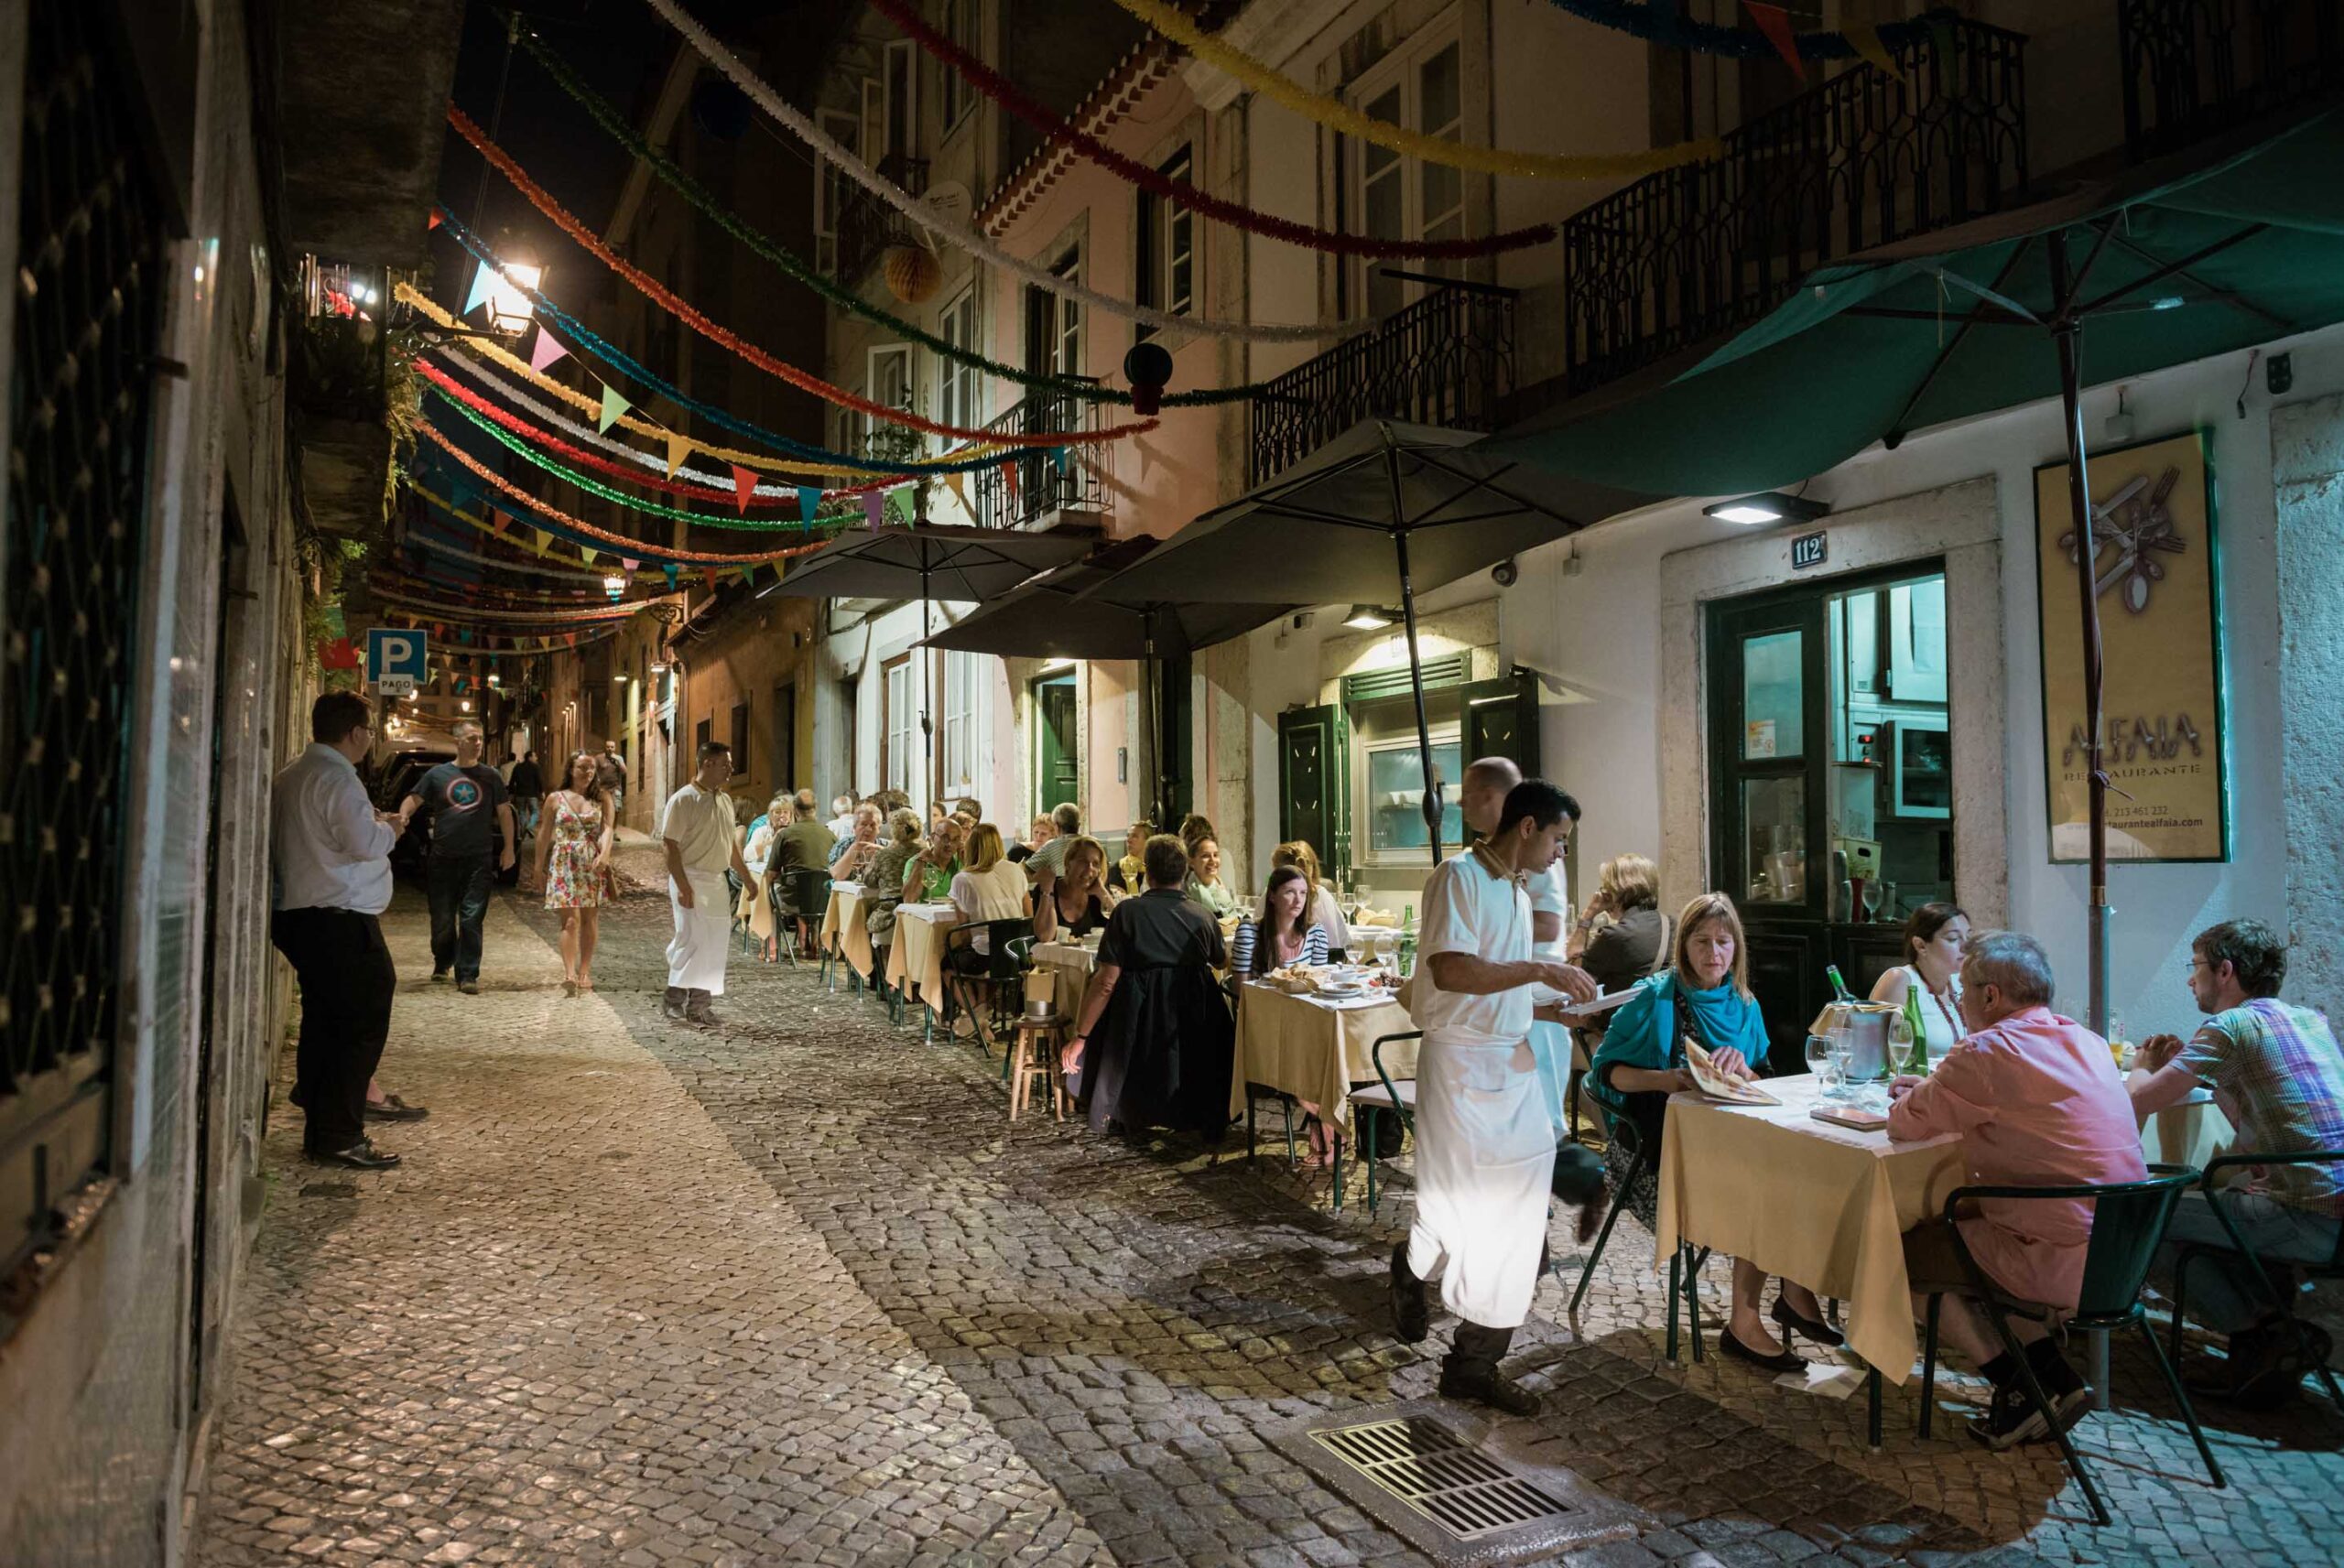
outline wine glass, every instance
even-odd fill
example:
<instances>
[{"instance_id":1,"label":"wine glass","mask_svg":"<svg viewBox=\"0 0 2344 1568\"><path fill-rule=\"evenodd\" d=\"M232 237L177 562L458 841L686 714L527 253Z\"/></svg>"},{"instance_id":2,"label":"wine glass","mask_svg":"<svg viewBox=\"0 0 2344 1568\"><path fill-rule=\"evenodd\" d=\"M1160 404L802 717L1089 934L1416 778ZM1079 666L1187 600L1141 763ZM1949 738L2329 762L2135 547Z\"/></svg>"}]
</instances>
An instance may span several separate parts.
<instances>
[{"instance_id":1,"label":"wine glass","mask_svg":"<svg viewBox=\"0 0 2344 1568\"><path fill-rule=\"evenodd\" d=\"M1839 1023L1830 1028L1828 1038L1828 1048L1835 1086L1831 1098L1846 1098L1851 1068L1853 1046L1852 1030L1846 1023Z\"/></svg>"},{"instance_id":2,"label":"wine glass","mask_svg":"<svg viewBox=\"0 0 2344 1568\"><path fill-rule=\"evenodd\" d=\"M1809 1034L1805 1043L1805 1059L1810 1072L1818 1080L1825 1096L1829 1098L1838 1087L1837 1072L1831 1061L1829 1040L1824 1035Z\"/></svg>"}]
</instances>

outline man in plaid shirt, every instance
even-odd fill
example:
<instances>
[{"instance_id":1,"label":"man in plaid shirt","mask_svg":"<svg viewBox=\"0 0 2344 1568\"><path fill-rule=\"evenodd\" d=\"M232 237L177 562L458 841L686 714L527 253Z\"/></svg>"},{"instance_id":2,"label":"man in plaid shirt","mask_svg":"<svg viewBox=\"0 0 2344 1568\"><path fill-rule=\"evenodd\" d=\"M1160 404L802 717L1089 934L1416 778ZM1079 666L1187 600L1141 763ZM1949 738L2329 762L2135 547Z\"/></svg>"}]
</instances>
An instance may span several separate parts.
<instances>
[{"instance_id":1,"label":"man in plaid shirt","mask_svg":"<svg viewBox=\"0 0 2344 1568\"><path fill-rule=\"evenodd\" d=\"M2234 1147L2242 1152L2290 1153L2344 1149L2344 1057L2323 1015L2277 1000L2287 964L2284 941L2265 924L2243 919L2212 926L2194 938L2187 985L2199 1010L2209 1016L2187 1044L2172 1035L2154 1035L2143 1044L2143 1063L2153 1073L2131 1093L2134 1109L2143 1119L2180 1101L2200 1084L2209 1088L2238 1134ZM2195 1390L2252 1405L2286 1399L2331 1346L2325 1330L2295 1319L2286 1309L2297 1284L2291 1262L2326 1263L2336 1256L2344 1210L2344 1164L2301 1164L2251 1168L2226 1188L2221 1202L2283 1293L2279 1303L2267 1301L2245 1260L2209 1259L2191 1267L2187 1304L2192 1316L2229 1336L2229 1357L2217 1372L2190 1380ZM2171 1221L2159 1278L2169 1292L2172 1268L2181 1242L2231 1247L2230 1237L2200 1193L2187 1195Z\"/></svg>"}]
</instances>

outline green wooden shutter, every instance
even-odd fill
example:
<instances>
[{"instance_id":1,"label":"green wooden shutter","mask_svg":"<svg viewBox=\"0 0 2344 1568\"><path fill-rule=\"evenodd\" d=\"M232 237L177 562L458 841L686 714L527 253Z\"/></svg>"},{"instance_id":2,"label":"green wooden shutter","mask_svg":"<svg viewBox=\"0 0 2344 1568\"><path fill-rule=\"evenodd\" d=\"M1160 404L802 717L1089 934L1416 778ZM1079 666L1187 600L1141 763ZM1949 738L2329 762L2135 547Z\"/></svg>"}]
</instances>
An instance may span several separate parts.
<instances>
[{"instance_id":1,"label":"green wooden shutter","mask_svg":"<svg viewBox=\"0 0 2344 1568\"><path fill-rule=\"evenodd\" d=\"M1336 704L1296 709L1279 715L1279 834L1281 840L1301 839L1311 843L1329 877L1340 881L1350 866L1349 724L1342 706Z\"/></svg>"},{"instance_id":2,"label":"green wooden shutter","mask_svg":"<svg viewBox=\"0 0 2344 1568\"><path fill-rule=\"evenodd\" d=\"M1514 762L1526 778L1540 776L1543 769L1539 741L1536 679L1527 672L1517 670L1503 677L1468 684L1462 690L1461 754L1466 764L1485 757L1503 757ZM1479 837L1468 828L1467 840Z\"/></svg>"}]
</instances>

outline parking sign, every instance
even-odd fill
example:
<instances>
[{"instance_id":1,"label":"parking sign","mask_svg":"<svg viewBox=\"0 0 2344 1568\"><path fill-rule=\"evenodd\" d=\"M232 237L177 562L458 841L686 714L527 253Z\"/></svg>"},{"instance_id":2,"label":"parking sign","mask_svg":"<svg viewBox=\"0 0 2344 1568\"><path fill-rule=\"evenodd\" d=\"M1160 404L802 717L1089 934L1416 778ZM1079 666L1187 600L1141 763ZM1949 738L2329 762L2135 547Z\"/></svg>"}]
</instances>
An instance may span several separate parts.
<instances>
[{"instance_id":1,"label":"parking sign","mask_svg":"<svg viewBox=\"0 0 2344 1568\"><path fill-rule=\"evenodd\" d=\"M411 694L425 678L427 671L427 636L422 630L375 628L369 630L367 643L367 669L369 678L383 697L402 697Z\"/></svg>"}]
</instances>

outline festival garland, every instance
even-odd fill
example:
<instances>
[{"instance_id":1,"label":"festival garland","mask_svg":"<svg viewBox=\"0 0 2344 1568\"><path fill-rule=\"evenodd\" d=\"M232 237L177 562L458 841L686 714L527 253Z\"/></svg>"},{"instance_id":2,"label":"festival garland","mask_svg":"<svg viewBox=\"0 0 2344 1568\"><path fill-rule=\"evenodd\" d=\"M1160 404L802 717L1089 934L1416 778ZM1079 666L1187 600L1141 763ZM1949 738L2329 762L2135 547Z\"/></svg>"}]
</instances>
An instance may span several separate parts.
<instances>
[{"instance_id":1,"label":"festival garland","mask_svg":"<svg viewBox=\"0 0 2344 1568\"><path fill-rule=\"evenodd\" d=\"M451 101L445 111L448 123L535 207L579 245L678 321L748 364L837 406L928 435L1030 448L1048 448L1112 442L1155 429L1156 420L1086 430L1002 432L947 424L859 395L775 357L704 315L661 282L618 255L595 232L553 198Z\"/></svg>"},{"instance_id":2,"label":"festival garland","mask_svg":"<svg viewBox=\"0 0 2344 1568\"><path fill-rule=\"evenodd\" d=\"M410 627L433 629L438 635L444 636L452 622L469 637L477 633L483 640L480 643L465 643L467 658L498 660L549 656L557 652L609 639L625 629L623 623L583 633L508 633L486 629L494 623L463 619L432 621L405 611L385 611L386 617L399 617ZM499 648L487 645L492 638L510 643L510 647ZM535 648L526 646L533 641L540 645Z\"/></svg>"},{"instance_id":3,"label":"festival garland","mask_svg":"<svg viewBox=\"0 0 2344 1568\"><path fill-rule=\"evenodd\" d=\"M1057 274L1045 265L1019 255L965 221L901 189L812 123L671 0L646 0L647 4L681 34L689 44L771 116L844 175L922 229L1042 290L1100 311L1168 332L1197 334L1259 342L1313 342L1350 336L1373 323L1275 325L1245 323L1208 317L1174 314L1105 294Z\"/></svg>"},{"instance_id":4,"label":"festival garland","mask_svg":"<svg viewBox=\"0 0 2344 1568\"><path fill-rule=\"evenodd\" d=\"M513 595L507 590L472 582L418 573L392 563L383 572L369 579L370 588L379 596L429 592L459 596L479 611L510 614L525 620L539 610L564 611L574 609L622 607L640 608L673 595L677 589L669 588L613 599L605 592L567 593L559 598ZM631 580L635 574L624 574Z\"/></svg>"},{"instance_id":5,"label":"festival garland","mask_svg":"<svg viewBox=\"0 0 2344 1568\"><path fill-rule=\"evenodd\" d=\"M1679 14L1672 3L1666 6L1633 0L1549 0L1557 9L1589 23L1666 47L1698 53L1744 59L1769 59L1780 52L1780 45L1763 33L1698 21ZM1891 52L1928 33L1936 24L1926 17L1918 20L1852 27L1842 33L1821 29L1793 34L1793 46L1801 59L1817 60L1862 59L1894 75Z\"/></svg>"},{"instance_id":6,"label":"festival garland","mask_svg":"<svg viewBox=\"0 0 2344 1568\"><path fill-rule=\"evenodd\" d=\"M624 621L644 611L650 600L592 607L534 610L508 612L498 606L443 603L376 587L373 592L382 603L410 613L444 616L494 615L498 624L514 622L562 624Z\"/></svg>"},{"instance_id":7,"label":"festival garland","mask_svg":"<svg viewBox=\"0 0 2344 1568\"><path fill-rule=\"evenodd\" d=\"M1633 178L1719 157L1722 145L1713 137L1640 152L1608 155L1539 154L1481 146L1416 131L1372 116L1351 105L1317 92L1199 28L1188 16L1162 0L1112 0L1115 5L1202 60L1291 111L1327 128L1426 162L1484 174L1535 178L1587 180ZM664 10L669 0L648 0Z\"/></svg>"},{"instance_id":8,"label":"festival garland","mask_svg":"<svg viewBox=\"0 0 2344 1568\"><path fill-rule=\"evenodd\" d=\"M426 549L451 559L470 562L497 570L559 579L595 578L599 575L588 568L548 567L483 555L411 530L400 540L400 547ZM460 520L470 523L471 519L457 514ZM574 591L591 591L585 588Z\"/></svg>"},{"instance_id":9,"label":"festival garland","mask_svg":"<svg viewBox=\"0 0 2344 1568\"><path fill-rule=\"evenodd\" d=\"M597 541L593 548L607 554L625 553L624 557L679 565L710 566L760 565L819 549L826 540L759 554L735 554L688 551L655 546L596 527L526 492L467 453L427 420L418 420L416 430L477 478L547 520L553 530L576 544L582 539Z\"/></svg>"},{"instance_id":10,"label":"festival garland","mask_svg":"<svg viewBox=\"0 0 2344 1568\"><path fill-rule=\"evenodd\" d=\"M717 426L790 455L833 465L823 471L847 471L898 477L910 473L935 474L972 471L999 462L1000 441L993 438L936 460L875 460L838 452L772 432L719 407L696 400L593 331L537 289L523 288L538 315L559 324L567 337L624 376ZM505 276L504 265L492 250L446 209L438 208L443 225L472 256Z\"/></svg>"},{"instance_id":11,"label":"festival garland","mask_svg":"<svg viewBox=\"0 0 2344 1568\"><path fill-rule=\"evenodd\" d=\"M941 357L1019 385L1089 402L1130 406L1134 395L1088 378L1032 370L1000 361L944 338L863 297L735 214L662 151L646 140L616 108L581 81L559 57L525 27L518 37L522 46L607 133L694 209L792 279L840 308L884 328ZM1269 384L1249 383L1236 385L1165 394L1158 398L1159 406L1207 406L1245 401Z\"/></svg>"},{"instance_id":12,"label":"festival garland","mask_svg":"<svg viewBox=\"0 0 2344 1568\"><path fill-rule=\"evenodd\" d=\"M871 5L946 67L958 72L978 92L1041 134L1046 145L1069 146L1131 184L1217 222L1324 254L1388 259L1453 260L1486 257L1546 243L1558 236L1556 224L1542 223L1476 238L1445 241L1386 239L1332 231L1274 215L1208 193L1118 151L1035 99L1011 81L924 22L905 0L871 0Z\"/></svg>"}]
</instances>

